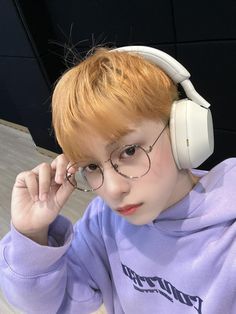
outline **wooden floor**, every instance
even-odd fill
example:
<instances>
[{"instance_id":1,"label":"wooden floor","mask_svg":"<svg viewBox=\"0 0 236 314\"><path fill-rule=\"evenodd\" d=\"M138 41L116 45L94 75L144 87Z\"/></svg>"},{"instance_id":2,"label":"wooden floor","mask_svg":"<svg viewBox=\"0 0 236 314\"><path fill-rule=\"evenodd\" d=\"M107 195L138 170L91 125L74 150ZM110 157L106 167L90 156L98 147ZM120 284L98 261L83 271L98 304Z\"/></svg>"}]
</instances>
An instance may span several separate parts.
<instances>
[{"instance_id":1,"label":"wooden floor","mask_svg":"<svg viewBox=\"0 0 236 314\"><path fill-rule=\"evenodd\" d=\"M29 133L23 128L5 123L5 121L0 120L0 239L8 232L10 223L10 204L11 192L14 181L17 174L22 171L31 169L42 162L51 162L53 154L36 148ZM75 191L63 210L62 213L68 217L73 223L81 217L83 211L93 195L86 193ZM7 304L0 291L0 314L5 314L20 313L19 311L15 310ZM104 314L106 313L103 307L97 311L96 314Z\"/></svg>"}]
</instances>

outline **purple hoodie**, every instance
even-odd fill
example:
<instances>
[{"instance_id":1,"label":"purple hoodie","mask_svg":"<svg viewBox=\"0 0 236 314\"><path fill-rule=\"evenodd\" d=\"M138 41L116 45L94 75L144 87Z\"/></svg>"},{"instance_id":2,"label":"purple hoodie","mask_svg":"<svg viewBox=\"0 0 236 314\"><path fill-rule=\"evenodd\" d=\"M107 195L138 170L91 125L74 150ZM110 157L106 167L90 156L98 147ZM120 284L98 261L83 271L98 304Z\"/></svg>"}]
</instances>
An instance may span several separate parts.
<instances>
[{"instance_id":1,"label":"purple hoodie","mask_svg":"<svg viewBox=\"0 0 236 314\"><path fill-rule=\"evenodd\" d=\"M92 313L104 302L108 313L124 314L188 314L192 313L207 314L236 314L236 195L236 159L231 158L221 163L207 173L199 170L193 172L202 178L189 194L179 202L165 211L152 223L140 226L132 225L123 218L117 215L98 197L92 201L81 220L73 227L66 218L59 216L50 227L50 247L41 246L24 237L13 228L0 242L0 269L1 287L10 303L27 313L53 314L58 313L63 314Z\"/></svg>"}]
</instances>

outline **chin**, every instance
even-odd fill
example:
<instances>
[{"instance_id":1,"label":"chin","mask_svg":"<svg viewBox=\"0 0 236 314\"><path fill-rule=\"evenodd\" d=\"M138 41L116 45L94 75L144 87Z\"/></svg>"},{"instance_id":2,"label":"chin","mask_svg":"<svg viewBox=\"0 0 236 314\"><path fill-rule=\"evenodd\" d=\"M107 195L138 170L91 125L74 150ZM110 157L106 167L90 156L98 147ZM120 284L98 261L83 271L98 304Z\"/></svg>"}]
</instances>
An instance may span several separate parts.
<instances>
[{"instance_id":1,"label":"chin","mask_svg":"<svg viewBox=\"0 0 236 314\"><path fill-rule=\"evenodd\" d=\"M133 217L135 216L131 217L124 217L124 219L125 219L130 223L134 225L140 226L152 223L157 217L156 215L153 217Z\"/></svg>"}]
</instances>

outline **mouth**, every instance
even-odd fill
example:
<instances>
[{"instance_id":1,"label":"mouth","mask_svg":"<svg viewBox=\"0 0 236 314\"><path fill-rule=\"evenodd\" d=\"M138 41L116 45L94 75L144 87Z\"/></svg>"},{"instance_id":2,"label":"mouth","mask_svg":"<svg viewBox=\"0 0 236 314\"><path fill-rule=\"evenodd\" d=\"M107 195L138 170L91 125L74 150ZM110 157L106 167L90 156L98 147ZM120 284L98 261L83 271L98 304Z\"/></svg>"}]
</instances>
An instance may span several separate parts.
<instances>
[{"instance_id":1,"label":"mouth","mask_svg":"<svg viewBox=\"0 0 236 314\"><path fill-rule=\"evenodd\" d=\"M131 215L135 213L138 208L143 204L141 203L137 204L130 204L123 207L120 207L117 209L118 213L124 216Z\"/></svg>"}]
</instances>

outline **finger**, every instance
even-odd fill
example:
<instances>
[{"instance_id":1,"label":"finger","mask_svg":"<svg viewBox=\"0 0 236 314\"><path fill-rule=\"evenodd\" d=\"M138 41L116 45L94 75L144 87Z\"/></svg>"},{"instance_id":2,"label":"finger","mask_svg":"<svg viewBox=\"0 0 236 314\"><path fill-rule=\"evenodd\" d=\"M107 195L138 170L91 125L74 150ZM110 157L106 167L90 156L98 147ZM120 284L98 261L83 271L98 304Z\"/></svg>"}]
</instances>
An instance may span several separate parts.
<instances>
[{"instance_id":1,"label":"finger","mask_svg":"<svg viewBox=\"0 0 236 314\"><path fill-rule=\"evenodd\" d=\"M58 159L62 158L63 154L59 155L51 162L51 165L52 169L56 170Z\"/></svg>"},{"instance_id":2,"label":"finger","mask_svg":"<svg viewBox=\"0 0 236 314\"><path fill-rule=\"evenodd\" d=\"M64 154L61 154L63 155L59 155L51 164L53 170L54 168L55 172L55 182L58 184L63 184L64 180L65 180L66 172L67 167L69 162L67 158L66 158Z\"/></svg>"},{"instance_id":3,"label":"finger","mask_svg":"<svg viewBox=\"0 0 236 314\"><path fill-rule=\"evenodd\" d=\"M50 190L52 174L52 169L50 165L46 163L40 164L38 177L39 183L39 199L42 201L46 201Z\"/></svg>"},{"instance_id":4,"label":"finger","mask_svg":"<svg viewBox=\"0 0 236 314\"><path fill-rule=\"evenodd\" d=\"M77 172L79 168L78 163L71 163L71 161L68 165L67 170L70 174L75 174L76 172L76 170Z\"/></svg>"},{"instance_id":5,"label":"finger","mask_svg":"<svg viewBox=\"0 0 236 314\"><path fill-rule=\"evenodd\" d=\"M62 185L61 185L56 194L56 202L58 209L62 208L71 195L74 190L75 190L74 186L73 186L67 181Z\"/></svg>"},{"instance_id":6,"label":"finger","mask_svg":"<svg viewBox=\"0 0 236 314\"><path fill-rule=\"evenodd\" d=\"M38 182L37 175L32 172L33 171L27 171L29 172L24 172L17 176L16 182L15 185L16 188L25 188L27 189L30 196L33 201L38 201L39 197Z\"/></svg>"}]
</instances>

